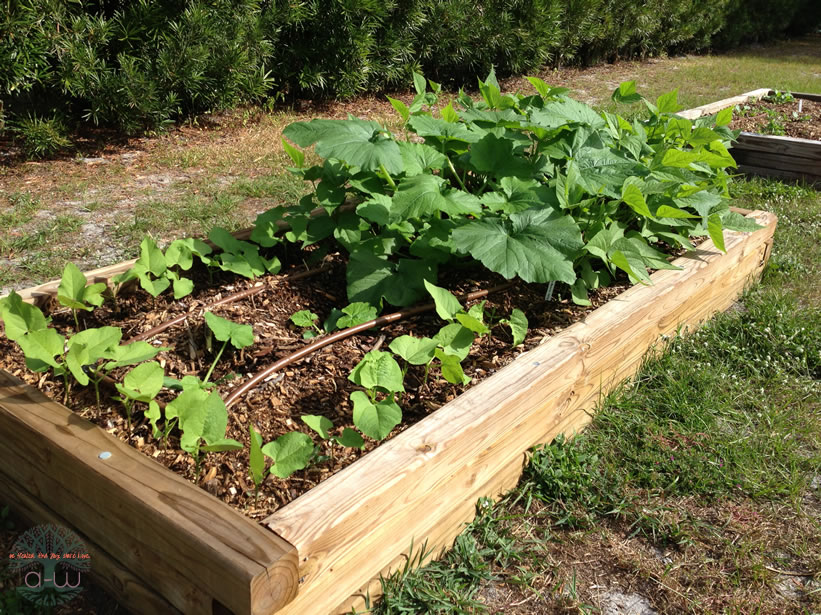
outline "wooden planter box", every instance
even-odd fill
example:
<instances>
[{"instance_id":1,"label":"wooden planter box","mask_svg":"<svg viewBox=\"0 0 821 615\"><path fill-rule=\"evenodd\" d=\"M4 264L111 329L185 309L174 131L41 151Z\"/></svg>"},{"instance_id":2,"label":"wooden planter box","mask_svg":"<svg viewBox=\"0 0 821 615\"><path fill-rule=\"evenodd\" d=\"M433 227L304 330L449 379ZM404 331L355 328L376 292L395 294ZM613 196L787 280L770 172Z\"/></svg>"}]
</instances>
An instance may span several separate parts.
<instances>
[{"instance_id":1,"label":"wooden planter box","mask_svg":"<svg viewBox=\"0 0 821 615\"><path fill-rule=\"evenodd\" d=\"M513 363L258 524L5 372L0 372L0 488L11 507L35 523L53 522L74 528L87 543L92 557L92 571L100 583L136 614L164 613L259 615L275 613L294 615L339 613L361 604L363 592L377 593L379 574L402 562L411 545L446 546L473 517L477 498L500 494L517 484L529 446L581 430L600 396L637 370L646 351L664 334L674 334L681 325L693 325L730 306L747 285L760 275L769 255L776 219L771 213L745 212L767 228L748 234L726 232L726 255L706 241L692 254L675 260L684 270L654 272L652 286L635 286L536 348L518 357ZM55 292L55 282L25 293L32 300ZM90 279L109 278L124 266L87 273ZM103 450L113 453L107 460L97 457Z\"/></svg>"},{"instance_id":2,"label":"wooden planter box","mask_svg":"<svg viewBox=\"0 0 821 615\"><path fill-rule=\"evenodd\" d=\"M737 140L729 151L739 165L739 171L753 175L804 181L821 188L821 141L781 136L763 135L745 132L741 132ZM692 109L678 114L689 119L716 113L722 109L762 98L775 92L765 88ZM821 102L821 94L793 93L794 98Z\"/></svg>"}]
</instances>

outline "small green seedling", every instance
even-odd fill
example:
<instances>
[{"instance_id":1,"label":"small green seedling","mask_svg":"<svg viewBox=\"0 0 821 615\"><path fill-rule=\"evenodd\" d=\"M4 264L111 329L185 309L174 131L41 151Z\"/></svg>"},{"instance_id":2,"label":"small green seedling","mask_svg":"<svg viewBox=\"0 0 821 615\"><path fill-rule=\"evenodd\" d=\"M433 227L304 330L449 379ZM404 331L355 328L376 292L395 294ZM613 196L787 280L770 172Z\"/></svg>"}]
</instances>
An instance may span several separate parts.
<instances>
[{"instance_id":1,"label":"small green seedling","mask_svg":"<svg viewBox=\"0 0 821 615\"><path fill-rule=\"evenodd\" d=\"M513 339L513 343L512 346L515 347L523 343L528 331L528 321L526 315L519 309L517 308L512 311L509 319L501 319L498 323L510 326Z\"/></svg>"},{"instance_id":2,"label":"small green seedling","mask_svg":"<svg viewBox=\"0 0 821 615\"><path fill-rule=\"evenodd\" d=\"M262 453L274 461L270 473L280 478L286 478L298 470L305 468L314 456L315 448L313 441L308 435L297 431L284 434L274 441L262 446Z\"/></svg>"},{"instance_id":3,"label":"small green seedling","mask_svg":"<svg viewBox=\"0 0 821 615\"><path fill-rule=\"evenodd\" d=\"M131 431L133 406L136 401L148 405L145 415L150 421L155 439L161 434L157 424L161 416L160 408L155 398L163 386L164 376L164 370L160 364L152 361L140 364L129 371L124 378L122 384L117 383L116 387L122 396L117 399L123 403L126 411L129 434Z\"/></svg>"},{"instance_id":4,"label":"small green seedling","mask_svg":"<svg viewBox=\"0 0 821 615\"><path fill-rule=\"evenodd\" d=\"M331 436L331 431L334 423L324 416L312 415L302 415L303 422L319 435L323 440L331 440L344 447L360 449L364 447L364 441L360 435L354 430L349 428L344 428L341 436Z\"/></svg>"},{"instance_id":5,"label":"small green seedling","mask_svg":"<svg viewBox=\"0 0 821 615\"><path fill-rule=\"evenodd\" d=\"M210 312L205 312L205 318L206 324L217 340L223 342L216 356L203 381L207 383L217 363L220 359L227 345L230 343L234 348L239 349L249 346L254 342L253 328L249 325L237 324L216 315Z\"/></svg>"},{"instance_id":6,"label":"small green seedling","mask_svg":"<svg viewBox=\"0 0 821 615\"><path fill-rule=\"evenodd\" d=\"M321 335L323 332L317 324L319 317L318 315L306 309L307 310L301 310L291 315L290 320L292 323L298 327L306 329L303 333L303 338L308 339Z\"/></svg>"},{"instance_id":7,"label":"small green seedling","mask_svg":"<svg viewBox=\"0 0 821 615\"><path fill-rule=\"evenodd\" d=\"M86 278L80 269L69 261L64 268L57 295L58 303L71 309L77 331L81 330L77 313L78 310L91 311L103 303L103 293L107 287L103 282L87 285Z\"/></svg>"},{"instance_id":8,"label":"small green seedling","mask_svg":"<svg viewBox=\"0 0 821 615\"><path fill-rule=\"evenodd\" d=\"M349 379L366 390L364 391L354 391L350 396L353 406L353 420L356 427L364 434L376 440L383 440L402 419L402 411L395 401L395 393L404 392L403 379L404 375L399 365L390 353L377 350L373 350L366 354L349 375ZM382 400L378 399L378 393L387 394Z\"/></svg>"},{"instance_id":9,"label":"small green seedling","mask_svg":"<svg viewBox=\"0 0 821 615\"><path fill-rule=\"evenodd\" d=\"M257 506L259 491L265 477L266 465L262 450L262 436L254 429L253 425L249 424L250 447L249 450L249 474L254 484L254 490L255 506Z\"/></svg>"},{"instance_id":10,"label":"small green seedling","mask_svg":"<svg viewBox=\"0 0 821 615\"><path fill-rule=\"evenodd\" d=\"M165 407L166 422L171 426L176 418L181 432L180 447L192 455L195 461L195 477L199 480L201 465L204 455L209 452L219 452L244 448L242 444L232 439L225 438L228 418L227 408L217 392L208 390L205 383L192 376L185 376L181 382L184 391ZM168 424L166 428L170 432Z\"/></svg>"},{"instance_id":11,"label":"small green seedling","mask_svg":"<svg viewBox=\"0 0 821 615\"><path fill-rule=\"evenodd\" d=\"M278 258L266 259L259 254L259 246L249 242L238 240L225 229L216 226L208 234L208 239L222 250L205 263L209 265L215 266L224 271L228 271L252 279L268 273L276 273L280 270L281 264Z\"/></svg>"},{"instance_id":12,"label":"small green seedling","mask_svg":"<svg viewBox=\"0 0 821 615\"><path fill-rule=\"evenodd\" d=\"M377 318L377 308L369 303L363 302L354 302L339 310L335 307L324 324L325 330L329 332L336 329L343 329L353 327L368 322Z\"/></svg>"},{"instance_id":13,"label":"small green seedling","mask_svg":"<svg viewBox=\"0 0 821 615\"><path fill-rule=\"evenodd\" d=\"M194 255L207 264L211 260L207 257L212 251L209 245L197 239L178 239L171 243L164 254L150 237L145 237L140 244L140 256L131 269L113 278L118 288L132 279L138 279L142 288L154 297L156 297L173 285L174 298L179 299L193 292L193 282L175 271L172 267L187 271L192 267Z\"/></svg>"}]
</instances>

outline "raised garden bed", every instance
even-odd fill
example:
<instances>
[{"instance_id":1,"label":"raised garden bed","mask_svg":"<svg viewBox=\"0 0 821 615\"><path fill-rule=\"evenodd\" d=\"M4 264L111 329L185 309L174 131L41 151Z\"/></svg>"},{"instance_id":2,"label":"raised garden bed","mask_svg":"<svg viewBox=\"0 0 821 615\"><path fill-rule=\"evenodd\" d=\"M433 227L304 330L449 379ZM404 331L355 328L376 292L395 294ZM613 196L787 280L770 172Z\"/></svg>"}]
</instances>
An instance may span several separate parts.
<instances>
[{"instance_id":1,"label":"raised garden bed","mask_svg":"<svg viewBox=\"0 0 821 615\"><path fill-rule=\"evenodd\" d=\"M761 134L756 130L744 130L740 134L730 151L737 162L740 171L753 175L805 181L816 186L821 186L821 141L818 136L811 138L770 134ZM765 97L774 95L776 91L764 88L719 101L680 113L683 117L690 119L712 114L737 105L751 105ZM813 128L802 132L821 136L821 114L817 111L821 106L821 94L799 93L791 93L797 102L803 100L809 102L810 114L802 108L800 117L810 117L804 121L812 122ZM776 118L772 121L780 131L788 124L793 112L799 114L796 102L789 110L789 116L786 121ZM764 116L761 125L762 132L770 122L770 117Z\"/></svg>"},{"instance_id":2,"label":"raised garden bed","mask_svg":"<svg viewBox=\"0 0 821 615\"><path fill-rule=\"evenodd\" d=\"M633 287L467 392L363 458L257 524L29 386L4 372L0 373L1 480L12 505L35 522L53 521L76 529L89 546L97 579L135 612L236 613L307 613L342 612L350 606L349 596L402 557L411 544L445 545L472 516L476 498L498 494L514 485L522 469L525 449L562 433L574 433L590 420L589 412L602 394L636 370L644 353L661 335L674 333L682 324L694 324L729 306L748 283L760 274L769 254L776 217L761 211L748 214L767 228L748 234L727 232L725 255L707 241L694 253L676 260L684 270L653 273L653 285ZM106 279L127 266L88 273L89 280ZM54 291L42 286L28 297ZM113 453L109 459L99 459L104 450Z\"/></svg>"},{"instance_id":3,"label":"raised garden bed","mask_svg":"<svg viewBox=\"0 0 821 615\"><path fill-rule=\"evenodd\" d=\"M176 240L164 253L146 237L139 260L85 274L68 263L61 281L22 293L23 299L68 307L48 318L13 294L0 305L8 340L0 340L1 363L15 374L0 373L0 478L12 504L31 519L72 526L87 540L98 578L137 613L337 613L376 590L370 583L404 557L412 545L434 549L447 544L473 515L476 498L495 495L515 484L530 446L582 428L599 397L635 370L657 339L729 306L767 261L776 219L765 212L733 212L727 201L729 118L701 120L693 127L679 117L675 91L658 97L646 121L598 113L535 78L536 95L502 95L491 72L478 103L461 95L457 106L437 107L439 86L414 75L417 97L410 107L393 100L404 122L404 140L375 122L355 118L292 123L283 134L300 147L313 147L326 161L308 168L303 151L284 144L297 172L316 189L297 204L261 213L246 244L213 228L210 247L196 240ZM461 303L447 289L460 294L493 285L497 294L486 303ZM613 97L627 103L641 100L633 83L624 83ZM303 261L324 277L299 278ZM103 382L118 389L122 400L99 392ZM135 277L143 294L121 294ZM73 412L30 385L78 407ZM173 332L154 325L175 315ZM565 299L549 305L557 282ZM318 204L327 215L310 215Z\"/></svg>"}]
</instances>

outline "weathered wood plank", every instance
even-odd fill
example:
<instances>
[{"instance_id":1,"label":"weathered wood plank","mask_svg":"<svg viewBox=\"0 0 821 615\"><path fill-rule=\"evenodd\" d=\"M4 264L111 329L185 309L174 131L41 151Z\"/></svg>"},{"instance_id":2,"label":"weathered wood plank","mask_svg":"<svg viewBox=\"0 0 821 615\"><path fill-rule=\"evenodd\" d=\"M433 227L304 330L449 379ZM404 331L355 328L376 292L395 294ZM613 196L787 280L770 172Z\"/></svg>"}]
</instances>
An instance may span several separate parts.
<instances>
[{"instance_id":1,"label":"weathered wood plank","mask_svg":"<svg viewBox=\"0 0 821 615\"><path fill-rule=\"evenodd\" d=\"M741 164L738 168L739 172L751 175L763 177L772 177L799 182L806 182L811 185L821 186L821 177L809 175L797 172L749 165L745 164Z\"/></svg>"},{"instance_id":2,"label":"weathered wood plank","mask_svg":"<svg viewBox=\"0 0 821 615\"><path fill-rule=\"evenodd\" d=\"M268 615L293 598L297 585L297 552L292 545L124 443L0 369L0 472L46 507L60 513L68 526L76 529L185 614L210 615L216 600L238 615ZM103 461L97 455L104 450L113 454Z\"/></svg>"},{"instance_id":3,"label":"weathered wood plank","mask_svg":"<svg viewBox=\"0 0 821 615\"><path fill-rule=\"evenodd\" d=\"M821 141L772 135L764 135L742 132L732 147L733 150L752 151L807 159L816 163L816 168L821 169Z\"/></svg>"},{"instance_id":4,"label":"weathered wood plank","mask_svg":"<svg viewBox=\"0 0 821 615\"><path fill-rule=\"evenodd\" d=\"M808 100L816 102L821 102L821 94L810 93L796 92L792 92L792 95L796 98Z\"/></svg>"},{"instance_id":5,"label":"weathered wood plank","mask_svg":"<svg viewBox=\"0 0 821 615\"><path fill-rule=\"evenodd\" d=\"M805 175L812 175L816 176L821 175L821 161L817 161L795 156L791 156L783 154L775 154L758 151L750 151L742 149L732 148L731 153L738 164L770 169L788 171Z\"/></svg>"},{"instance_id":6,"label":"weathered wood plank","mask_svg":"<svg viewBox=\"0 0 821 615\"><path fill-rule=\"evenodd\" d=\"M761 88L736 96L718 101L677 113L682 117L693 120L706 115L714 114L726 108L741 104L750 100L759 99L773 92L770 88Z\"/></svg>"},{"instance_id":7,"label":"weathered wood plank","mask_svg":"<svg viewBox=\"0 0 821 615\"><path fill-rule=\"evenodd\" d=\"M513 486L521 471L524 451L536 442L548 440L561 431L576 431L589 420L588 411L601 392L630 374L659 334L672 333L681 322L696 322L729 305L746 282L763 267L775 224L775 216L754 212L768 227L749 236L727 232L727 255L723 256L707 241L694 258L677 260L687 271L654 273L654 286L632 288L576 324L523 356L494 376L269 517L266 524L298 548L300 555L300 588L297 598L280 612L284 615L332 612L348 603L348 588L368 586L370 579L408 548L412 537L417 545L427 538L431 545L446 544L473 515L473 505L480 496L493 495Z\"/></svg>"},{"instance_id":8,"label":"weathered wood plank","mask_svg":"<svg viewBox=\"0 0 821 615\"><path fill-rule=\"evenodd\" d=\"M119 563L80 532L76 532L87 547L91 560L91 570L89 575L94 582L113 596L117 596L120 605L137 615L148 613L161 613L165 615L180 615L180 612L133 574L124 568ZM31 525L50 523L66 527L72 527L62 516L45 506L25 489L18 485L4 474L0 473L0 490L13 505L12 511Z\"/></svg>"}]
</instances>

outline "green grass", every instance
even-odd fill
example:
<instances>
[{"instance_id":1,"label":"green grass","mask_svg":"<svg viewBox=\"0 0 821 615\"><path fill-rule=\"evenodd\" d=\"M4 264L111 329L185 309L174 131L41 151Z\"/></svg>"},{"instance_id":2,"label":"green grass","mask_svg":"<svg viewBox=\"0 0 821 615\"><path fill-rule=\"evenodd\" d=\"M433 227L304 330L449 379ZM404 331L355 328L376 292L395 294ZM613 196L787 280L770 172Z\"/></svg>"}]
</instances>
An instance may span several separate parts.
<instances>
[{"instance_id":1,"label":"green grass","mask_svg":"<svg viewBox=\"0 0 821 615\"><path fill-rule=\"evenodd\" d=\"M386 597L374 607L374 613L508 613L524 600L543 609L523 612L596 612L596 582L624 584L625 569L660 613L739 612L819 612L821 593L811 581L787 596L784 583L796 577L777 573L781 570L821 574L821 523L817 520L821 504L809 486L821 469L821 254L817 239L821 222L821 194L808 188L774 181L755 180L734 185L737 206L774 211L779 217L773 253L762 283L748 291L734 310L716 317L695 333L669 339L633 378L604 399L592 424L583 434L536 449L519 486L495 506L480 501L478 516L443 559L422 569L410 566L382 582ZM599 553L597 575L568 561ZM667 565L645 554L651 549L671 554ZM627 543L644 546L625 549Z\"/></svg>"}]
</instances>

